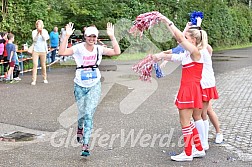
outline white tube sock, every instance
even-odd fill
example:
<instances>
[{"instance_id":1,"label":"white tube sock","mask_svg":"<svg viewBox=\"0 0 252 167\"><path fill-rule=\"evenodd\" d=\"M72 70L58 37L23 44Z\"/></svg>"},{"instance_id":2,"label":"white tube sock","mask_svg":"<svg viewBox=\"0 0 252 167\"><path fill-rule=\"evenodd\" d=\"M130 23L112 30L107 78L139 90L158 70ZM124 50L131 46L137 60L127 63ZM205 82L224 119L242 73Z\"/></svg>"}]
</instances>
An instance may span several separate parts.
<instances>
[{"instance_id":1,"label":"white tube sock","mask_svg":"<svg viewBox=\"0 0 252 167\"><path fill-rule=\"evenodd\" d=\"M195 125L198 131L200 137L201 143L204 148L205 144L205 127L204 123L202 119L201 119L197 121L195 121Z\"/></svg>"},{"instance_id":2,"label":"white tube sock","mask_svg":"<svg viewBox=\"0 0 252 167\"><path fill-rule=\"evenodd\" d=\"M208 143L208 139L209 129L209 121L207 120L202 121L204 122L205 132L205 142Z\"/></svg>"}]
</instances>

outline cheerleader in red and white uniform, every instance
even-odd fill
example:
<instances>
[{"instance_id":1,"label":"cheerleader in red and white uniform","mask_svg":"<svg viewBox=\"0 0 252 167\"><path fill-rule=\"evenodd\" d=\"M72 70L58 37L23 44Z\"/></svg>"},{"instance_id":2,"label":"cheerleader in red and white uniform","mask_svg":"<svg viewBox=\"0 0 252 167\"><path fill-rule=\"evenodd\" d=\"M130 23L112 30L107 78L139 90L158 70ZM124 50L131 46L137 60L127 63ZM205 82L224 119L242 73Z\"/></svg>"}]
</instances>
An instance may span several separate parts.
<instances>
[{"instance_id":1,"label":"cheerleader in red and white uniform","mask_svg":"<svg viewBox=\"0 0 252 167\"><path fill-rule=\"evenodd\" d=\"M212 58L211 60L212 53L212 49L210 45L208 45L207 50L202 50L201 53L204 62L202 74L202 78L200 82L201 83L202 91L203 111L201 116L202 118L201 120L195 121L195 124L201 136L200 135L202 143L204 149L207 150L209 149L208 139L209 123L208 119L207 118L207 114L210 100L213 99L218 99L218 93L216 88L215 79L214 73L212 65Z\"/></svg>"},{"instance_id":2,"label":"cheerleader in red and white uniform","mask_svg":"<svg viewBox=\"0 0 252 167\"><path fill-rule=\"evenodd\" d=\"M169 19L162 15L160 15L160 19L166 24L169 30L180 44L186 51L182 57L181 55L181 60L177 60L182 62L182 74L181 83L177 97L175 103L179 111L180 122L182 127L182 131L184 138L185 145L184 150L181 154L175 156L171 156L171 159L177 161L192 161L194 157L200 157L205 156L205 152L201 144L198 132L195 126L191 121L192 114L193 115L201 117L203 105L202 102L202 91L200 83L202 77L203 61L200 50L206 49L207 45L207 35L205 31L201 30L201 31L194 29L187 31L185 36L176 27ZM173 60L173 56L162 52L161 53L153 55L154 60L161 60L161 58L166 58L166 60ZM192 153L192 143L195 143L196 150Z\"/></svg>"},{"instance_id":3,"label":"cheerleader in red and white uniform","mask_svg":"<svg viewBox=\"0 0 252 167\"><path fill-rule=\"evenodd\" d=\"M217 132L216 137L216 143L221 143L223 140L223 136L220 132L219 124L218 119L215 113L212 109L212 106L210 102L211 99L218 99L218 94L216 89L215 82L214 72L212 66L212 62L211 58L212 54L212 48L209 44L206 49L204 49L200 50L203 60L203 67L201 83L202 90L202 94L203 108L202 115L198 115L198 114L194 115L193 113L194 122L195 120L195 125L199 133L202 144L204 150L208 150L209 148L208 140L209 122L207 118L208 114L215 127ZM174 54L167 56L167 54L164 58L168 61L169 60L175 62L180 62L182 61L185 54L181 53L182 54Z\"/></svg>"},{"instance_id":4,"label":"cheerleader in red and white uniform","mask_svg":"<svg viewBox=\"0 0 252 167\"><path fill-rule=\"evenodd\" d=\"M196 128L198 129L204 150L208 150L209 148L208 140L209 122L207 118L207 114L208 115L216 130L216 136L215 143L220 144L218 143L222 143L223 139L223 135L221 131L219 123L218 118L215 112L213 111L212 106L210 99L216 99L218 98L218 94L216 90L214 72L212 66L212 62L211 58L213 49L209 44L207 47L207 51L205 50L201 50L203 57L204 62L202 76L203 74L203 77L201 81L201 85L204 90L203 99L204 108L201 117L197 117L197 116L194 117ZM184 48L180 47L181 48L177 47L176 48L168 50L169 51L164 51L164 53L169 54L173 54L173 61L181 61L181 56L183 56L183 54L178 54L185 52ZM191 26L191 22L188 22L186 27L183 33L184 33L190 29L196 29L201 30L200 26L201 22L200 18L196 19L200 22L200 24L196 26ZM160 66L161 68L165 66L165 65L168 61L167 56L166 57ZM173 53L173 49L174 51L176 53Z\"/></svg>"}]
</instances>

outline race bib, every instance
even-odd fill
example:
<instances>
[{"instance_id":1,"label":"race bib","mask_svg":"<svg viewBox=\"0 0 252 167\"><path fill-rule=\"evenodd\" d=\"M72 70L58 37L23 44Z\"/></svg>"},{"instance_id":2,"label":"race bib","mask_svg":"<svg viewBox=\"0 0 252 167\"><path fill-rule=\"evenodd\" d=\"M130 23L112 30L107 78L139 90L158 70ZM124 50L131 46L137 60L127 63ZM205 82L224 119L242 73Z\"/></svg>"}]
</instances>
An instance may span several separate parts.
<instances>
[{"instance_id":1,"label":"race bib","mask_svg":"<svg viewBox=\"0 0 252 167\"><path fill-rule=\"evenodd\" d=\"M82 70L81 73L81 80L97 79L95 78L97 78L97 74L96 69L92 70L92 69L88 70Z\"/></svg>"}]
</instances>

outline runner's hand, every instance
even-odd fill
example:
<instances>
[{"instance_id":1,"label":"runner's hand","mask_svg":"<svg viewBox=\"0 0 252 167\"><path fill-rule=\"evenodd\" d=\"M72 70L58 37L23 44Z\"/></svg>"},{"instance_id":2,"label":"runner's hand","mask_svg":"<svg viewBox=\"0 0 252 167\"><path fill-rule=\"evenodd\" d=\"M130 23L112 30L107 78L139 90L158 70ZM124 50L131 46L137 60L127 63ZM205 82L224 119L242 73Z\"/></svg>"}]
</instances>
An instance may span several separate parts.
<instances>
[{"instance_id":1,"label":"runner's hand","mask_svg":"<svg viewBox=\"0 0 252 167\"><path fill-rule=\"evenodd\" d=\"M73 28L74 24L75 23L69 22L66 26L66 36L71 36L73 33L75 29Z\"/></svg>"},{"instance_id":2,"label":"runner's hand","mask_svg":"<svg viewBox=\"0 0 252 167\"><path fill-rule=\"evenodd\" d=\"M108 22L107 25L107 35L110 37L114 37L114 25L112 23Z\"/></svg>"}]
</instances>

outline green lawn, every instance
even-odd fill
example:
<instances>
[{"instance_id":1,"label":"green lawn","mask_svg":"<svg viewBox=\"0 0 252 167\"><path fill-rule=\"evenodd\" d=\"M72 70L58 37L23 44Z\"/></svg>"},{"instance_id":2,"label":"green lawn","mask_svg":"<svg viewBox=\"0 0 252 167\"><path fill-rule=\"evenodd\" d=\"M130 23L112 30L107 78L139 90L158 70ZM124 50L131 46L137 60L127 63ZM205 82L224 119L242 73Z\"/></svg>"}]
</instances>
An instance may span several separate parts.
<instances>
[{"instance_id":1,"label":"green lawn","mask_svg":"<svg viewBox=\"0 0 252 167\"><path fill-rule=\"evenodd\" d=\"M108 57L104 56L103 58L106 59L121 60L125 60L123 61L130 60L140 60L147 56L149 54L147 53L131 53L133 54L126 53L122 53L122 54L118 56ZM250 44L242 45L236 45L231 47L227 47L213 48L214 52L218 51L222 51L234 49L239 49L248 47L252 47L252 43L248 43Z\"/></svg>"},{"instance_id":2,"label":"green lawn","mask_svg":"<svg viewBox=\"0 0 252 167\"><path fill-rule=\"evenodd\" d=\"M214 51L222 51L226 50L239 49L243 48L252 47L252 43L247 43L249 44L240 45L236 45L229 47L222 47L218 48L217 46L217 48L213 48Z\"/></svg>"},{"instance_id":3,"label":"green lawn","mask_svg":"<svg viewBox=\"0 0 252 167\"><path fill-rule=\"evenodd\" d=\"M142 59L148 55L147 53L131 53L133 54L125 53L120 54L122 55L109 57L105 56L102 58L106 59L121 60L127 61L128 60L138 60Z\"/></svg>"},{"instance_id":4,"label":"green lawn","mask_svg":"<svg viewBox=\"0 0 252 167\"><path fill-rule=\"evenodd\" d=\"M122 53L121 55L117 56L107 57L109 56L103 56L103 59L112 60L128 61L129 60L140 60L147 56L149 54L147 53L131 53L133 54L127 53ZM252 43L245 45L238 45L230 47L215 48L212 50L216 51L220 51L234 49L244 48L248 47L252 47ZM60 65L66 66L69 65L76 65L74 61L75 60L69 60L65 62L60 62Z\"/></svg>"}]
</instances>

